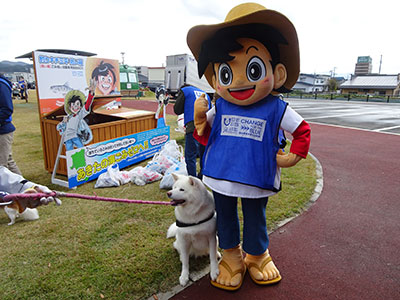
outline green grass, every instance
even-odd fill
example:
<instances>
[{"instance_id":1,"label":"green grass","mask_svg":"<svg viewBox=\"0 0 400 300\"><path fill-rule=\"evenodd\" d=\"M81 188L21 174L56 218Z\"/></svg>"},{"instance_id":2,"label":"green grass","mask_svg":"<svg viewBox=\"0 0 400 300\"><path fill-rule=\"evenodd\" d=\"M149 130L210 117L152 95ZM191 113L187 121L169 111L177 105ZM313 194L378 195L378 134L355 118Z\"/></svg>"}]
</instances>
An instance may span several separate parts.
<instances>
[{"instance_id":1,"label":"green grass","mask_svg":"<svg viewBox=\"0 0 400 300\"><path fill-rule=\"evenodd\" d=\"M39 208L40 219L32 222L17 221L15 225L7 227L8 219L4 213L0 213L0 275L1 279L0 290L1 299L102 299L145 299L159 291L167 291L177 284L181 266L178 255L172 245L173 239L166 239L167 228L174 220L173 208L168 206L141 205L90 201L64 198L62 207L51 205ZM29 103L14 101L15 109L13 119L17 129L15 133L13 151L16 162L27 179L46 185L55 190L67 190L51 184L51 175L44 169L39 120L35 96L31 91ZM311 158L300 162L298 166L283 171L283 191L270 199L268 206L268 223L270 230L281 220L301 211L310 198L315 185L315 164ZM94 181L77 188L74 192L84 194L95 194L102 196L159 201L167 201L166 191L160 190L158 182L140 187L130 184L116 188L94 189ZM168 116L167 122L171 127L171 138L176 140L181 144L185 143L183 135L175 132L176 117ZM209 261L205 259L191 259L191 271L202 269Z\"/></svg>"}]
</instances>

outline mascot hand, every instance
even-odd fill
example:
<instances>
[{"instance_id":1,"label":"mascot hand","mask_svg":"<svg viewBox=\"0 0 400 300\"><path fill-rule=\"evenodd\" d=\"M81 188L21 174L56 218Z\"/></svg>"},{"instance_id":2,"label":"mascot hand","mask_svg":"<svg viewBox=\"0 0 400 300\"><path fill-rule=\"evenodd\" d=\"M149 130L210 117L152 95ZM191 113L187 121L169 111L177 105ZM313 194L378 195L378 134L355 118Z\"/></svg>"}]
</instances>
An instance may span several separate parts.
<instances>
[{"instance_id":1,"label":"mascot hand","mask_svg":"<svg viewBox=\"0 0 400 300\"><path fill-rule=\"evenodd\" d=\"M278 153L276 158L277 160L277 165L282 168L286 168L291 167L297 164L302 158L300 156L293 153L286 154L282 154Z\"/></svg>"},{"instance_id":2,"label":"mascot hand","mask_svg":"<svg viewBox=\"0 0 400 300\"><path fill-rule=\"evenodd\" d=\"M208 102L205 97L205 94L203 94L198 98L196 100L194 106L194 122L198 135L201 136L203 135L207 124L207 117L206 112L208 111L209 107Z\"/></svg>"}]
</instances>

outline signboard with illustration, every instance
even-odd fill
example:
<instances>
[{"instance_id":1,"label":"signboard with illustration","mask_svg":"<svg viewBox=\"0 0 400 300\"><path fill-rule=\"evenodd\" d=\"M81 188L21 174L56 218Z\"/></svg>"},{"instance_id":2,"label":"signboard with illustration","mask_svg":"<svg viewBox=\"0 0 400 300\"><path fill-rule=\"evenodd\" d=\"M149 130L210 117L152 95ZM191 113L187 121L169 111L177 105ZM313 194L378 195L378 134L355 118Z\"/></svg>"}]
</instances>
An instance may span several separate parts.
<instances>
[{"instance_id":1,"label":"signboard with illustration","mask_svg":"<svg viewBox=\"0 0 400 300\"><path fill-rule=\"evenodd\" d=\"M73 90L78 90L87 94L86 88L90 85L90 80L94 79L97 84L95 95L100 97L109 96L116 96L120 95L120 91L119 64L117 60L99 58L46 52L38 51L34 51L34 58L36 74L39 103L40 115L45 116L64 105L64 98L67 93Z\"/></svg>"},{"instance_id":2,"label":"signboard with illustration","mask_svg":"<svg viewBox=\"0 0 400 300\"><path fill-rule=\"evenodd\" d=\"M169 140L170 127L166 126L122 137L101 142L80 148L71 150L66 152L67 158L68 179L69 189L95 179L104 172L106 172L108 167L116 163L120 169L151 157L160 150L163 145Z\"/></svg>"}]
</instances>

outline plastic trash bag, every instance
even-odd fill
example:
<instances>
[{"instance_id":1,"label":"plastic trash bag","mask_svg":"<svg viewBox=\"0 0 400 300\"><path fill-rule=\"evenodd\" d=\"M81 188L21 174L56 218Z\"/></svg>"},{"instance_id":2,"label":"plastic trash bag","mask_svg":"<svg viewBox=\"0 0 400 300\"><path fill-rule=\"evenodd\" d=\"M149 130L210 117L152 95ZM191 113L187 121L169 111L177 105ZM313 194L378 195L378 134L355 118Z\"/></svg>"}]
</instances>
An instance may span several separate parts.
<instances>
[{"instance_id":1,"label":"plastic trash bag","mask_svg":"<svg viewBox=\"0 0 400 300\"><path fill-rule=\"evenodd\" d=\"M112 165L107 168L107 171L101 174L100 175L97 180L95 186L95 188L108 187L117 187L121 185L119 178L120 177L119 172L119 166L117 165Z\"/></svg>"},{"instance_id":2,"label":"plastic trash bag","mask_svg":"<svg viewBox=\"0 0 400 300\"><path fill-rule=\"evenodd\" d=\"M179 162L180 161L174 158L160 153L156 153L151 161L147 164L146 168L159 173L164 174L167 170L169 168L173 165Z\"/></svg>"},{"instance_id":3,"label":"plastic trash bag","mask_svg":"<svg viewBox=\"0 0 400 300\"><path fill-rule=\"evenodd\" d=\"M113 165L108 167L106 172L101 174L98 178L95 185L95 188L106 187L117 187L128 183L132 180L128 171L120 171L118 166L119 165L115 164Z\"/></svg>"},{"instance_id":4,"label":"plastic trash bag","mask_svg":"<svg viewBox=\"0 0 400 300\"><path fill-rule=\"evenodd\" d=\"M151 161L147 164L146 168L159 173L164 174L167 170L169 168L173 165L185 160L184 159L183 148L177 144L175 140L170 140L154 155Z\"/></svg>"},{"instance_id":5,"label":"plastic trash bag","mask_svg":"<svg viewBox=\"0 0 400 300\"><path fill-rule=\"evenodd\" d=\"M163 176L161 174L151 170L146 167L141 167L141 166L133 169L129 171L130 179L131 177L131 182L135 183L136 185L140 185L140 186L160 180Z\"/></svg>"},{"instance_id":6,"label":"plastic trash bag","mask_svg":"<svg viewBox=\"0 0 400 300\"><path fill-rule=\"evenodd\" d=\"M176 140L171 140L167 142L166 142L159 152L160 154L161 155L168 156L173 158L179 161L181 161L184 159L183 148L183 147L177 144Z\"/></svg>"},{"instance_id":7,"label":"plastic trash bag","mask_svg":"<svg viewBox=\"0 0 400 300\"><path fill-rule=\"evenodd\" d=\"M177 121L177 127L175 129L176 133L177 132L185 133L186 131L185 132L184 119L184 114L180 114L179 116L178 114Z\"/></svg>"},{"instance_id":8,"label":"plastic trash bag","mask_svg":"<svg viewBox=\"0 0 400 300\"><path fill-rule=\"evenodd\" d=\"M178 162L178 163L171 166L165 173L165 174L160 183L160 188L163 189L171 189L174 183L174 179L172 175L172 173L187 175L186 163L184 161L182 162Z\"/></svg>"}]
</instances>

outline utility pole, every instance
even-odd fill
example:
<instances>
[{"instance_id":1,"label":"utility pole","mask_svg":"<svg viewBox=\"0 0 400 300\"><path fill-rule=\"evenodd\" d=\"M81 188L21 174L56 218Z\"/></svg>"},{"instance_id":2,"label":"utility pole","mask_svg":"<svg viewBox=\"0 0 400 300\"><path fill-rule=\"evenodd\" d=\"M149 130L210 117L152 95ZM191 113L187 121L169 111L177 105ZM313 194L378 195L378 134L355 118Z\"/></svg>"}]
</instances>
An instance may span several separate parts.
<instances>
[{"instance_id":1,"label":"utility pole","mask_svg":"<svg viewBox=\"0 0 400 300\"><path fill-rule=\"evenodd\" d=\"M381 54L380 59L379 70L379 74L381 74L381 70L382 60L382 56Z\"/></svg>"},{"instance_id":2,"label":"utility pole","mask_svg":"<svg viewBox=\"0 0 400 300\"><path fill-rule=\"evenodd\" d=\"M122 65L124 65L124 58L125 52L121 52L122 60Z\"/></svg>"}]
</instances>

